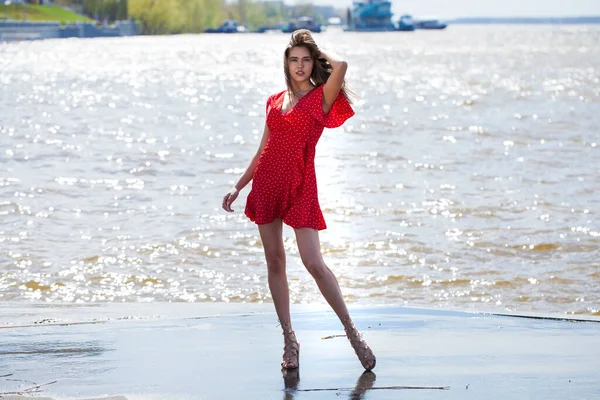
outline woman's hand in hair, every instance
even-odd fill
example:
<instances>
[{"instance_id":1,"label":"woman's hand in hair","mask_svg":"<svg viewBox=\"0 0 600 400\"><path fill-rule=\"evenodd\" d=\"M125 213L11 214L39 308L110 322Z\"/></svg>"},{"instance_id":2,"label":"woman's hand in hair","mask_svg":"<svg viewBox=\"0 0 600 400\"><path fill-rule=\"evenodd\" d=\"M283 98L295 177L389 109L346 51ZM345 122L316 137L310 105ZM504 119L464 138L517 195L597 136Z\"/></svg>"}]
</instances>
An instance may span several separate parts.
<instances>
[{"instance_id":1,"label":"woman's hand in hair","mask_svg":"<svg viewBox=\"0 0 600 400\"><path fill-rule=\"evenodd\" d=\"M327 62L334 70L337 68L343 68L348 64L342 58L336 55L329 51L326 52L322 50L320 50L319 59L319 61L323 60Z\"/></svg>"}]
</instances>

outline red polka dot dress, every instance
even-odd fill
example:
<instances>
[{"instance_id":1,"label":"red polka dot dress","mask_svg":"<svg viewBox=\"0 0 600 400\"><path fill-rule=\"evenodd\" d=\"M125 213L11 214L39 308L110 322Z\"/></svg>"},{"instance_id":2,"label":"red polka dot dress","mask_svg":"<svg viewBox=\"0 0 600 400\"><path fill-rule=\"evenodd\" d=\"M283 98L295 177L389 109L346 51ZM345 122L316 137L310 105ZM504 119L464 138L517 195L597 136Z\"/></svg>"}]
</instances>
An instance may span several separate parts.
<instances>
[{"instance_id":1,"label":"red polka dot dress","mask_svg":"<svg viewBox=\"0 0 600 400\"><path fill-rule=\"evenodd\" d=\"M354 113L345 95L340 92L329 112L324 114L322 107L323 85L313 89L298 101L294 107L283 113L282 108L285 91L273 95L268 98L266 106L266 122L270 132L267 143L260 156L253 178L252 188L246 202L245 215L257 224L265 224L282 217L283 222L294 228L306 227L318 230L326 229L326 224L318 200L318 193L314 162L316 145L325 127L332 128L341 126Z\"/></svg>"}]
</instances>

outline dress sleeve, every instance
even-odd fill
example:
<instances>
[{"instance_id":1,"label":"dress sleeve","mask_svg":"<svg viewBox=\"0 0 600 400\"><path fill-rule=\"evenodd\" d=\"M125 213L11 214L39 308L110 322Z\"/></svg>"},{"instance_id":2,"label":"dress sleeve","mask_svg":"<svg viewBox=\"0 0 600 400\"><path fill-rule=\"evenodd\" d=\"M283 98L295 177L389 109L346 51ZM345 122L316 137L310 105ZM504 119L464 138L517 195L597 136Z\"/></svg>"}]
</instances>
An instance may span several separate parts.
<instances>
[{"instance_id":1,"label":"dress sleeve","mask_svg":"<svg viewBox=\"0 0 600 400\"><path fill-rule=\"evenodd\" d=\"M266 102L266 116L268 116L271 108L272 106L272 101L273 95L272 95L270 96L269 96Z\"/></svg>"},{"instance_id":2,"label":"dress sleeve","mask_svg":"<svg viewBox=\"0 0 600 400\"><path fill-rule=\"evenodd\" d=\"M311 107L312 113L315 119L328 128L335 128L341 126L344 122L355 114L348 100L342 91L339 92L337 97L328 113L324 113L322 108L323 100L323 85L317 88Z\"/></svg>"}]
</instances>

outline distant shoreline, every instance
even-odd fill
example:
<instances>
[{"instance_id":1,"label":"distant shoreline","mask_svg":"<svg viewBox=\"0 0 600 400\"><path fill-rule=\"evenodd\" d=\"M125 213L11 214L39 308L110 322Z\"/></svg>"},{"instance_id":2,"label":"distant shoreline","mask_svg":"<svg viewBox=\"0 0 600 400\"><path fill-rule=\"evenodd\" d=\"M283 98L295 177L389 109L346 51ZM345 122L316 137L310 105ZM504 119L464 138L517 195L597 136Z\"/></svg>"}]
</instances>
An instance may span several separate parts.
<instances>
[{"instance_id":1,"label":"distant shoreline","mask_svg":"<svg viewBox=\"0 0 600 400\"><path fill-rule=\"evenodd\" d=\"M564 25L568 24L572 25L589 24L600 24L600 16L586 16L584 17L469 17L450 19L442 19L450 24L529 24L560 24Z\"/></svg>"}]
</instances>

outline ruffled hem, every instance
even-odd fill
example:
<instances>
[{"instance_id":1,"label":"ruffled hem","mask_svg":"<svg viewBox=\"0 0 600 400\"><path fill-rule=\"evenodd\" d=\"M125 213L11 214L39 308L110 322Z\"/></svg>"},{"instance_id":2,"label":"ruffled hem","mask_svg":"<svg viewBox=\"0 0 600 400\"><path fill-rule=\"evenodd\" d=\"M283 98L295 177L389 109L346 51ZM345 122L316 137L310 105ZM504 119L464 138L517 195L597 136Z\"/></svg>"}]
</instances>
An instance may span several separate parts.
<instances>
[{"instance_id":1,"label":"ruffled hem","mask_svg":"<svg viewBox=\"0 0 600 400\"><path fill-rule=\"evenodd\" d=\"M245 214L250 220L258 225L267 224L273 222L276 218L281 218L285 224L295 229L304 228L309 228L317 230L323 230L327 228L327 226L322 213L318 205L311 206L311 212L307 214L294 213L293 209L291 208L285 211L281 210L274 210L270 208L271 212L269 213L263 213L259 216L257 215L255 207L252 203L247 202L245 210Z\"/></svg>"},{"instance_id":2,"label":"ruffled hem","mask_svg":"<svg viewBox=\"0 0 600 400\"><path fill-rule=\"evenodd\" d=\"M287 222L286 219L283 219L283 222L287 225L295 229L307 228L317 230L325 230L327 227L325 223L320 224L316 222L314 223L310 223L306 224L291 222Z\"/></svg>"},{"instance_id":3,"label":"ruffled hem","mask_svg":"<svg viewBox=\"0 0 600 400\"><path fill-rule=\"evenodd\" d=\"M251 221L257 225L261 225L266 224L273 222L276 218L281 218L284 223L294 229L308 228L316 230L325 230L327 227L325 223L320 224L318 223L311 223L305 224L287 221L286 218L278 217L273 217L269 220L265 219L266 220L257 220L253 219L250 215L246 214Z\"/></svg>"}]
</instances>

